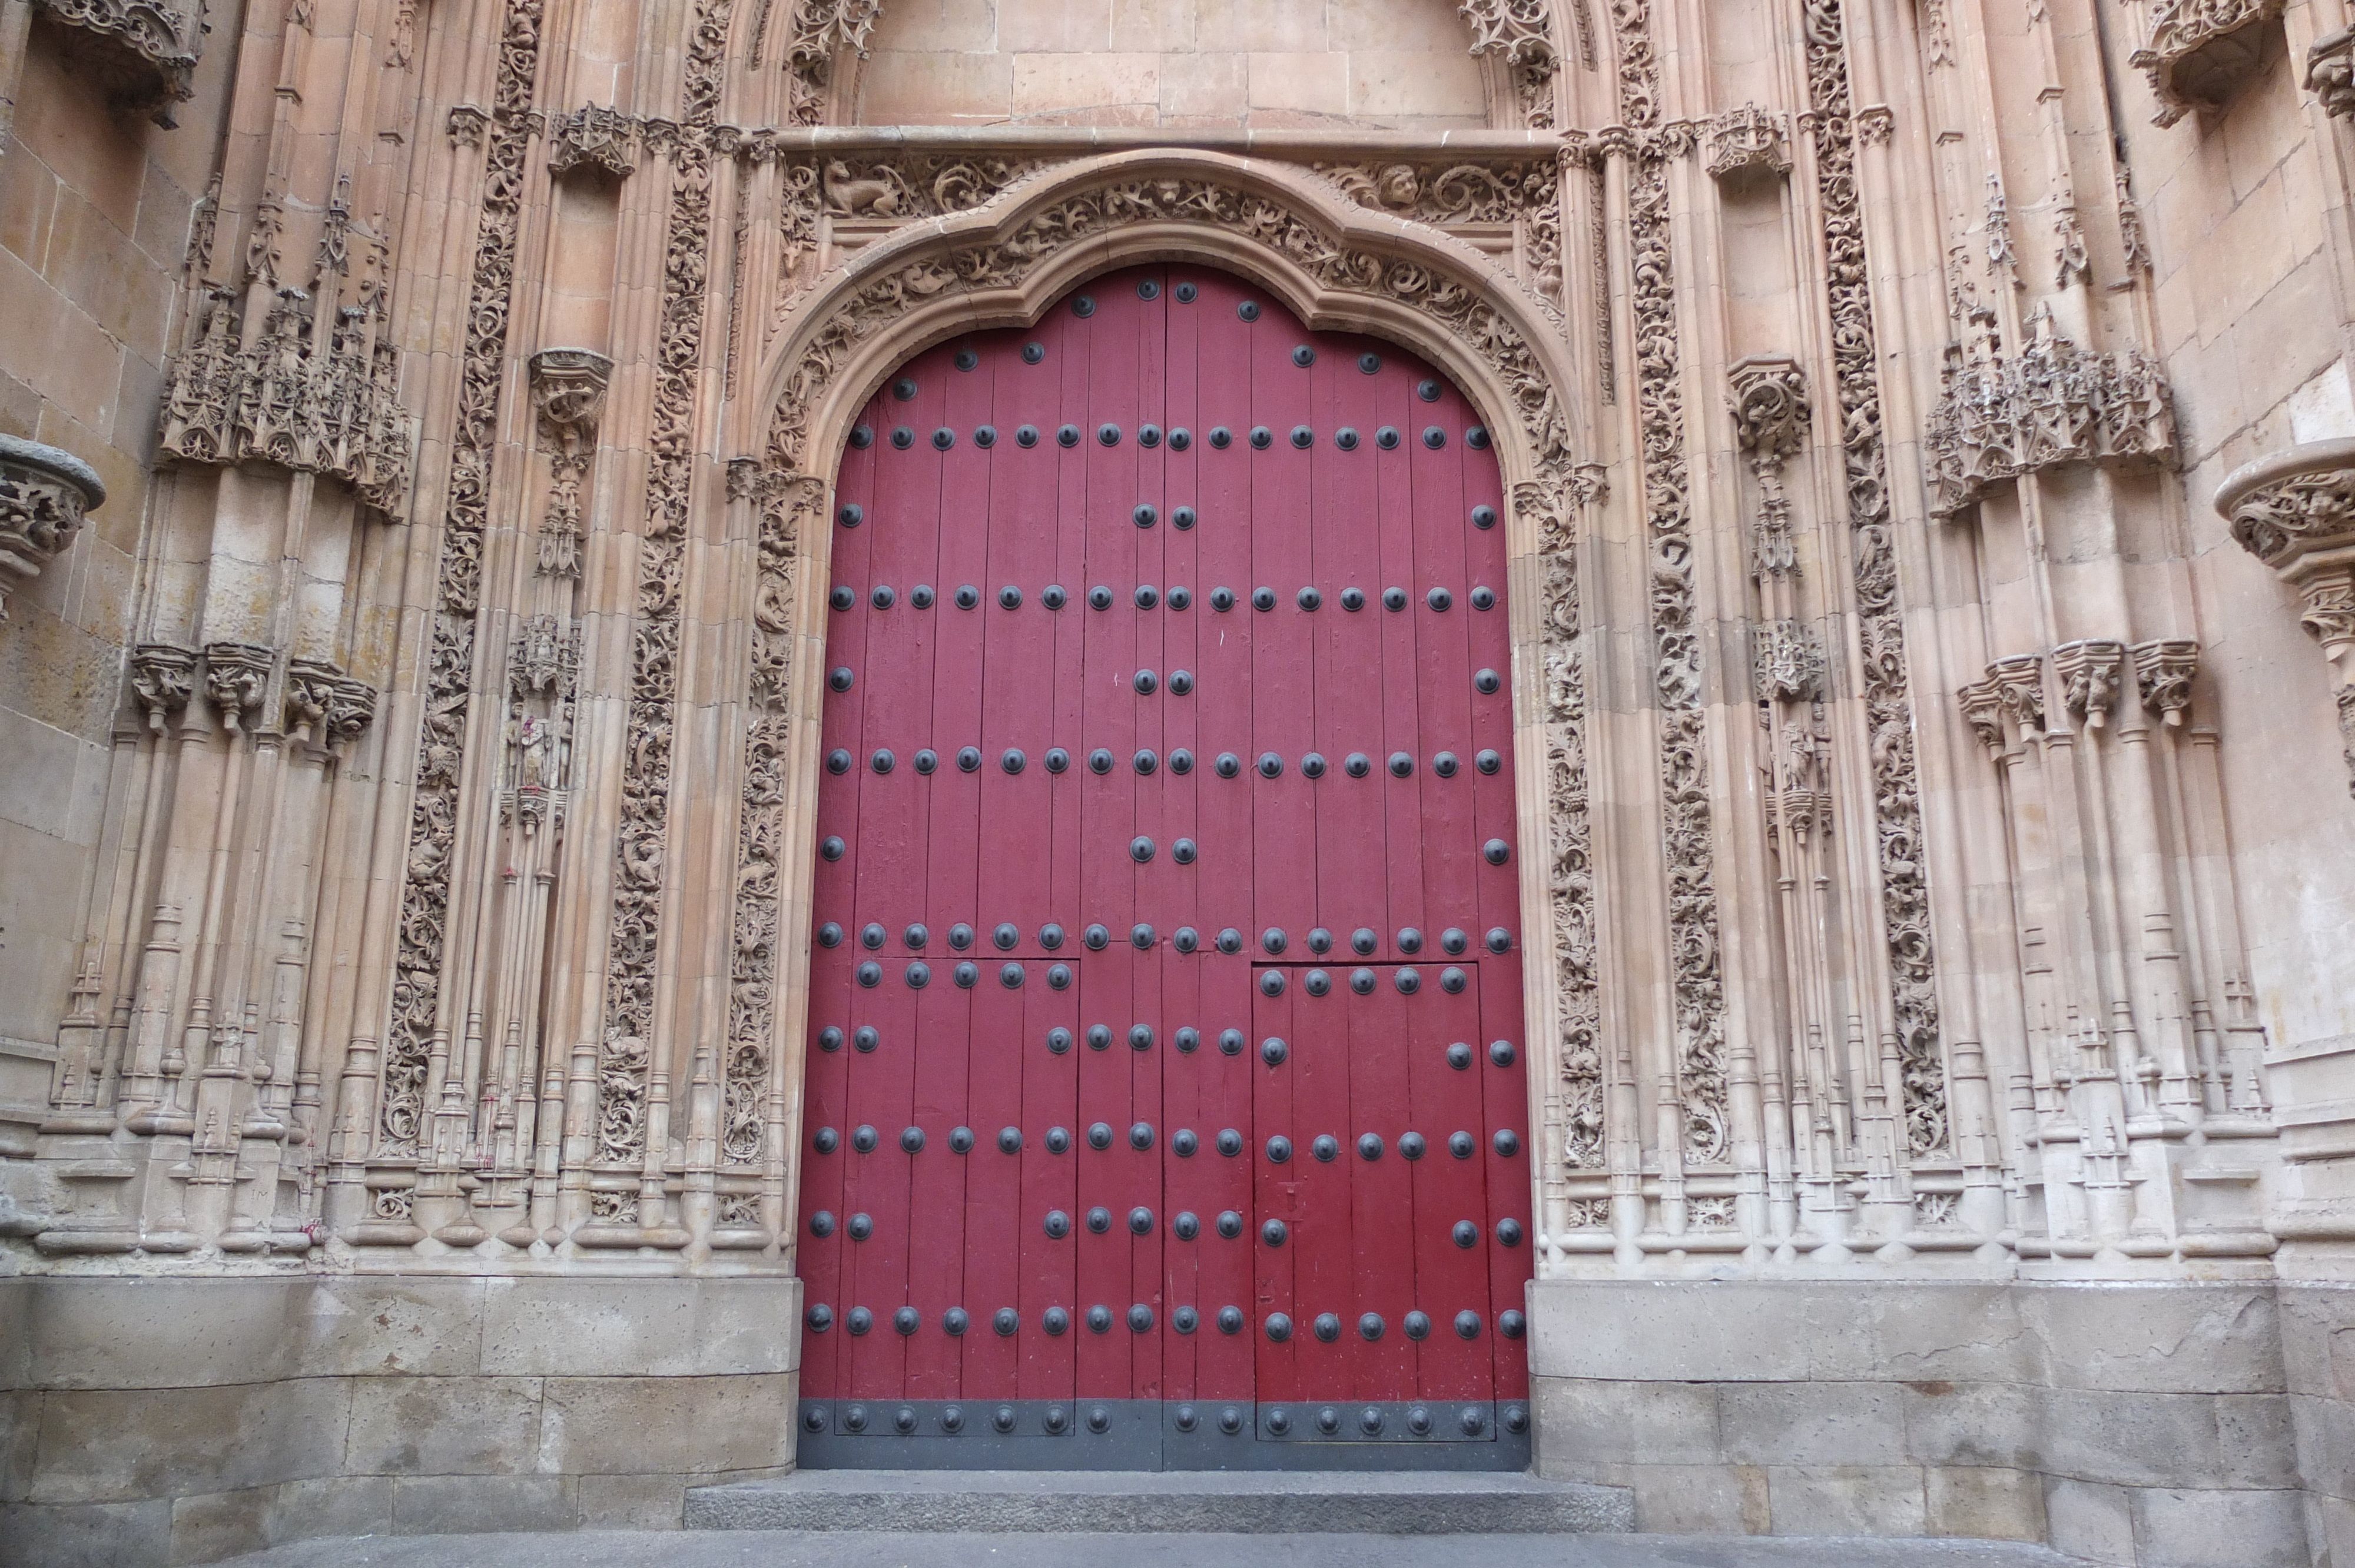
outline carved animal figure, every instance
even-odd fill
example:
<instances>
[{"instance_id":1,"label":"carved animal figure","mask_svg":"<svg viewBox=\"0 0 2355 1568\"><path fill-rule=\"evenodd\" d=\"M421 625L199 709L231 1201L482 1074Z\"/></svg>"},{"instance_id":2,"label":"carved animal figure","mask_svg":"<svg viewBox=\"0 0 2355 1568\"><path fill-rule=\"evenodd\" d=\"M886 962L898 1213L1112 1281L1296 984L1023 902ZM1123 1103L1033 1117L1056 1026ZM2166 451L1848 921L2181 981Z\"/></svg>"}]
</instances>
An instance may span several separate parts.
<instances>
[{"instance_id":1,"label":"carved animal figure","mask_svg":"<svg viewBox=\"0 0 2355 1568\"><path fill-rule=\"evenodd\" d=\"M834 159L825 168L824 189L829 210L842 216L890 217L900 216L900 192L890 179L881 177L853 179L845 162Z\"/></svg>"}]
</instances>

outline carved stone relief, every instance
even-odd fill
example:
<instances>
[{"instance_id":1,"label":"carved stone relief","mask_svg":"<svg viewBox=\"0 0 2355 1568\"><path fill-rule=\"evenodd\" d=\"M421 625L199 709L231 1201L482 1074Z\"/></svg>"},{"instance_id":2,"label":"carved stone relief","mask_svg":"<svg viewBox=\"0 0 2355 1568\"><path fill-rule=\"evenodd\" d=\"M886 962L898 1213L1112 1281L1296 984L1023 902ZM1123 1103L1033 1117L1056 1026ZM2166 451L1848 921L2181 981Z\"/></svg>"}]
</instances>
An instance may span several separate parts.
<instances>
[{"instance_id":1,"label":"carved stone relief","mask_svg":"<svg viewBox=\"0 0 2355 1568\"><path fill-rule=\"evenodd\" d=\"M2340 440L2303 444L2242 468L2227 478L2215 497L2216 509L2229 519L2234 539L2300 593L2301 625L2319 644L2333 673L2334 694L2351 793L2355 795L2355 440Z\"/></svg>"},{"instance_id":2,"label":"carved stone relief","mask_svg":"<svg viewBox=\"0 0 2355 1568\"><path fill-rule=\"evenodd\" d=\"M601 167L618 177L627 177L635 168L638 154L639 122L616 108L591 104L555 117L549 125L549 167L558 176L585 164Z\"/></svg>"},{"instance_id":3,"label":"carved stone relief","mask_svg":"<svg viewBox=\"0 0 2355 1568\"><path fill-rule=\"evenodd\" d=\"M104 503L105 490L94 469L60 449L0 433L0 622L7 619L6 594L38 577L44 567L69 546L87 513Z\"/></svg>"},{"instance_id":4,"label":"carved stone relief","mask_svg":"<svg viewBox=\"0 0 2355 1568\"><path fill-rule=\"evenodd\" d=\"M1550 26L1553 0L1463 0L1457 10L1472 26L1474 39L1470 52L1476 56L1496 52L1506 60L1524 123L1534 129L1550 129L1554 123L1553 83L1559 61Z\"/></svg>"},{"instance_id":5,"label":"carved stone relief","mask_svg":"<svg viewBox=\"0 0 2355 1568\"><path fill-rule=\"evenodd\" d=\"M2145 73L2161 107L2152 122L2162 127L2172 125L2192 111L2218 107L2257 66L2262 47L2263 25L2281 16L2284 0L2158 0L2150 15L2148 43L2129 56L2129 63Z\"/></svg>"},{"instance_id":6,"label":"carved stone relief","mask_svg":"<svg viewBox=\"0 0 2355 1568\"><path fill-rule=\"evenodd\" d=\"M1790 169L1786 116L1760 108L1753 103L1716 115L1705 124L1706 167L1712 177L1723 180L1752 174L1780 176Z\"/></svg>"}]
</instances>

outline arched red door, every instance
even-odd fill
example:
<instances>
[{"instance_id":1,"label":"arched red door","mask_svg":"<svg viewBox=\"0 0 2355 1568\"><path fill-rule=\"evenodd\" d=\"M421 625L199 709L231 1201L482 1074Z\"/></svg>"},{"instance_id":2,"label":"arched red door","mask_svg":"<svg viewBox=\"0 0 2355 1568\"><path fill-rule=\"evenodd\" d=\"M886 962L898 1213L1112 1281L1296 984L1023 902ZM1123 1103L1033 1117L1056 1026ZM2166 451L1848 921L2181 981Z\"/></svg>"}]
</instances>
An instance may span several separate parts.
<instances>
[{"instance_id":1,"label":"arched red door","mask_svg":"<svg viewBox=\"0 0 2355 1568\"><path fill-rule=\"evenodd\" d=\"M1504 535L1498 467L1473 408L1434 371L1383 342L1308 330L1264 292L1202 269L1156 266L1093 279L1028 330L974 334L906 365L862 414L842 462L833 542L800 1249L806 1295L801 1454L805 1466L1121 1467L1520 1467L1528 1462L1523 1287L1531 1272Z\"/></svg>"}]
</instances>

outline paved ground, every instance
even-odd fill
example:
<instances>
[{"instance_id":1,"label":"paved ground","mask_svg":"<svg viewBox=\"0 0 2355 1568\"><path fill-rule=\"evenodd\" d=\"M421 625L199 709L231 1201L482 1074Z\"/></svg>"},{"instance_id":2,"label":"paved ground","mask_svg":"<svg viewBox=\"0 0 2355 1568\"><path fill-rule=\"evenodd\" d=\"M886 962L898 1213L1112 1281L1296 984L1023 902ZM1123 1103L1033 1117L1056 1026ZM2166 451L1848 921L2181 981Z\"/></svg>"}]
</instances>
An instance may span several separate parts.
<instances>
[{"instance_id":1,"label":"paved ground","mask_svg":"<svg viewBox=\"0 0 2355 1568\"><path fill-rule=\"evenodd\" d=\"M1592 1535L1390 1536L1247 1534L922 1534L730 1531L600 1531L321 1539L236 1558L220 1568L2068 1568L2074 1561L2035 1546L1960 1542Z\"/></svg>"}]
</instances>

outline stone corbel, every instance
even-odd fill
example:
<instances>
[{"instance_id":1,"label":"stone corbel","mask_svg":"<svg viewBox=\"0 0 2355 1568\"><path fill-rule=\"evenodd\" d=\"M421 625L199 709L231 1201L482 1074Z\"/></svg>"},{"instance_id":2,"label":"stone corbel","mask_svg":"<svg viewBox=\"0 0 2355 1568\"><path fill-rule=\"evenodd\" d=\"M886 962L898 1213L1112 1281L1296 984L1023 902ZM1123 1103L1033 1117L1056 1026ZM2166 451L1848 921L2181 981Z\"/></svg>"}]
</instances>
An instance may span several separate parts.
<instances>
[{"instance_id":1,"label":"stone corbel","mask_svg":"<svg viewBox=\"0 0 2355 1568\"><path fill-rule=\"evenodd\" d=\"M638 133L636 121L617 108L591 104L554 118L549 126L548 157L550 173L559 176L581 164L593 164L625 179L636 166Z\"/></svg>"},{"instance_id":2,"label":"stone corbel","mask_svg":"<svg viewBox=\"0 0 2355 1568\"><path fill-rule=\"evenodd\" d=\"M2152 12L2149 44L2130 55L2128 63L2146 73L2161 107L2152 122L2162 127L2173 125L2190 112L2218 108L2257 67L2262 52L2263 25L2280 16L2285 0L2161 0Z\"/></svg>"},{"instance_id":3,"label":"stone corbel","mask_svg":"<svg viewBox=\"0 0 2355 1568\"><path fill-rule=\"evenodd\" d=\"M2233 538L2299 592L2303 605L2301 625L2320 645L2333 673L2338 718L2350 774L2350 793L2355 793L2355 439L2300 444L2234 471L2219 488L2213 504L2229 520Z\"/></svg>"},{"instance_id":4,"label":"stone corbel","mask_svg":"<svg viewBox=\"0 0 2355 1568\"><path fill-rule=\"evenodd\" d=\"M2340 118L2355 118L2355 26L2339 28L2318 38L2308 50L2304 81L2328 115Z\"/></svg>"},{"instance_id":5,"label":"stone corbel","mask_svg":"<svg viewBox=\"0 0 2355 1568\"><path fill-rule=\"evenodd\" d=\"M43 13L70 30L78 45L74 63L96 78L119 112L145 116L166 130L175 126L174 107L193 96L192 79L205 30L201 18L152 0L37 0Z\"/></svg>"},{"instance_id":6,"label":"stone corbel","mask_svg":"<svg viewBox=\"0 0 2355 1568\"><path fill-rule=\"evenodd\" d=\"M250 727L249 719L261 708L275 662L275 652L264 646L223 641L208 644L204 651L205 696L215 705L227 727L233 733Z\"/></svg>"},{"instance_id":7,"label":"stone corbel","mask_svg":"<svg viewBox=\"0 0 2355 1568\"><path fill-rule=\"evenodd\" d=\"M336 684L342 673L338 666L327 662L298 657L290 662L284 696L286 729L303 742L323 739L326 714L336 696Z\"/></svg>"},{"instance_id":8,"label":"stone corbel","mask_svg":"<svg viewBox=\"0 0 2355 1568\"><path fill-rule=\"evenodd\" d=\"M2052 650L2051 658L2055 673L2062 684L2064 704L2073 720L2090 729L2104 728L2118 698L2125 659L2125 647L2114 639L2088 639L2061 644Z\"/></svg>"},{"instance_id":9,"label":"stone corbel","mask_svg":"<svg viewBox=\"0 0 2355 1568\"><path fill-rule=\"evenodd\" d=\"M2184 722L2190 700L2190 683L2198 669L2200 644L2192 639L2159 639L2137 643L2129 649L2140 699L2147 711L2158 715L2163 726L2179 728Z\"/></svg>"},{"instance_id":10,"label":"stone corbel","mask_svg":"<svg viewBox=\"0 0 2355 1568\"><path fill-rule=\"evenodd\" d=\"M1998 659L1987 667L1985 677L2003 715L2016 725L2022 739L2043 736L2047 726L2046 705L2042 677L2042 656L2025 653Z\"/></svg>"},{"instance_id":11,"label":"stone corbel","mask_svg":"<svg viewBox=\"0 0 2355 1568\"><path fill-rule=\"evenodd\" d=\"M1719 114L1705 123L1706 165L1711 177L1722 181L1758 175L1775 178L1787 175L1791 164L1785 116L1752 103Z\"/></svg>"},{"instance_id":12,"label":"stone corbel","mask_svg":"<svg viewBox=\"0 0 2355 1568\"><path fill-rule=\"evenodd\" d=\"M169 716L184 710L193 696L197 655L194 652L170 644L149 642L135 647L130 660L130 679L133 691L145 715L151 730L161 736Z\"/></svg>"},{"instance_id":13,"label":"stone corbel","mask_svg":"<svg viewBox=\"0 0 2355 1568\"><path fill-rule=\"evenodd\" d=\"M378 692L372 685L351 676L338 676L334 682L325 706L321 740L332 747L346 747L358 739L371 722L378 704Z\"/></svg>"},{"instance_id":14,"label":"stone corbel","mask_svg":"<svg viewBox=\"0 0 2355 1568\"><path fill-rule=\"evenodd\" d=\"M2005 747L2004 723L2005 706L1998 683L1990 676L1957 688L1956 696L1964 716L1982 746L1991 756L2000 758Z\"/></svg>"},{"instance_id":15,"label":"stone corbel","mask_svg":"<svg viewBox=\"0 0 2355 1568\"><path fill-rule=\"evenodd\" d=\"M0 621L6 620L6 594L37 577L44 567L68 548L89 511L103 503L104 487L92 468L62 450L0 433Z\"/></svg>"}]
</instances>

